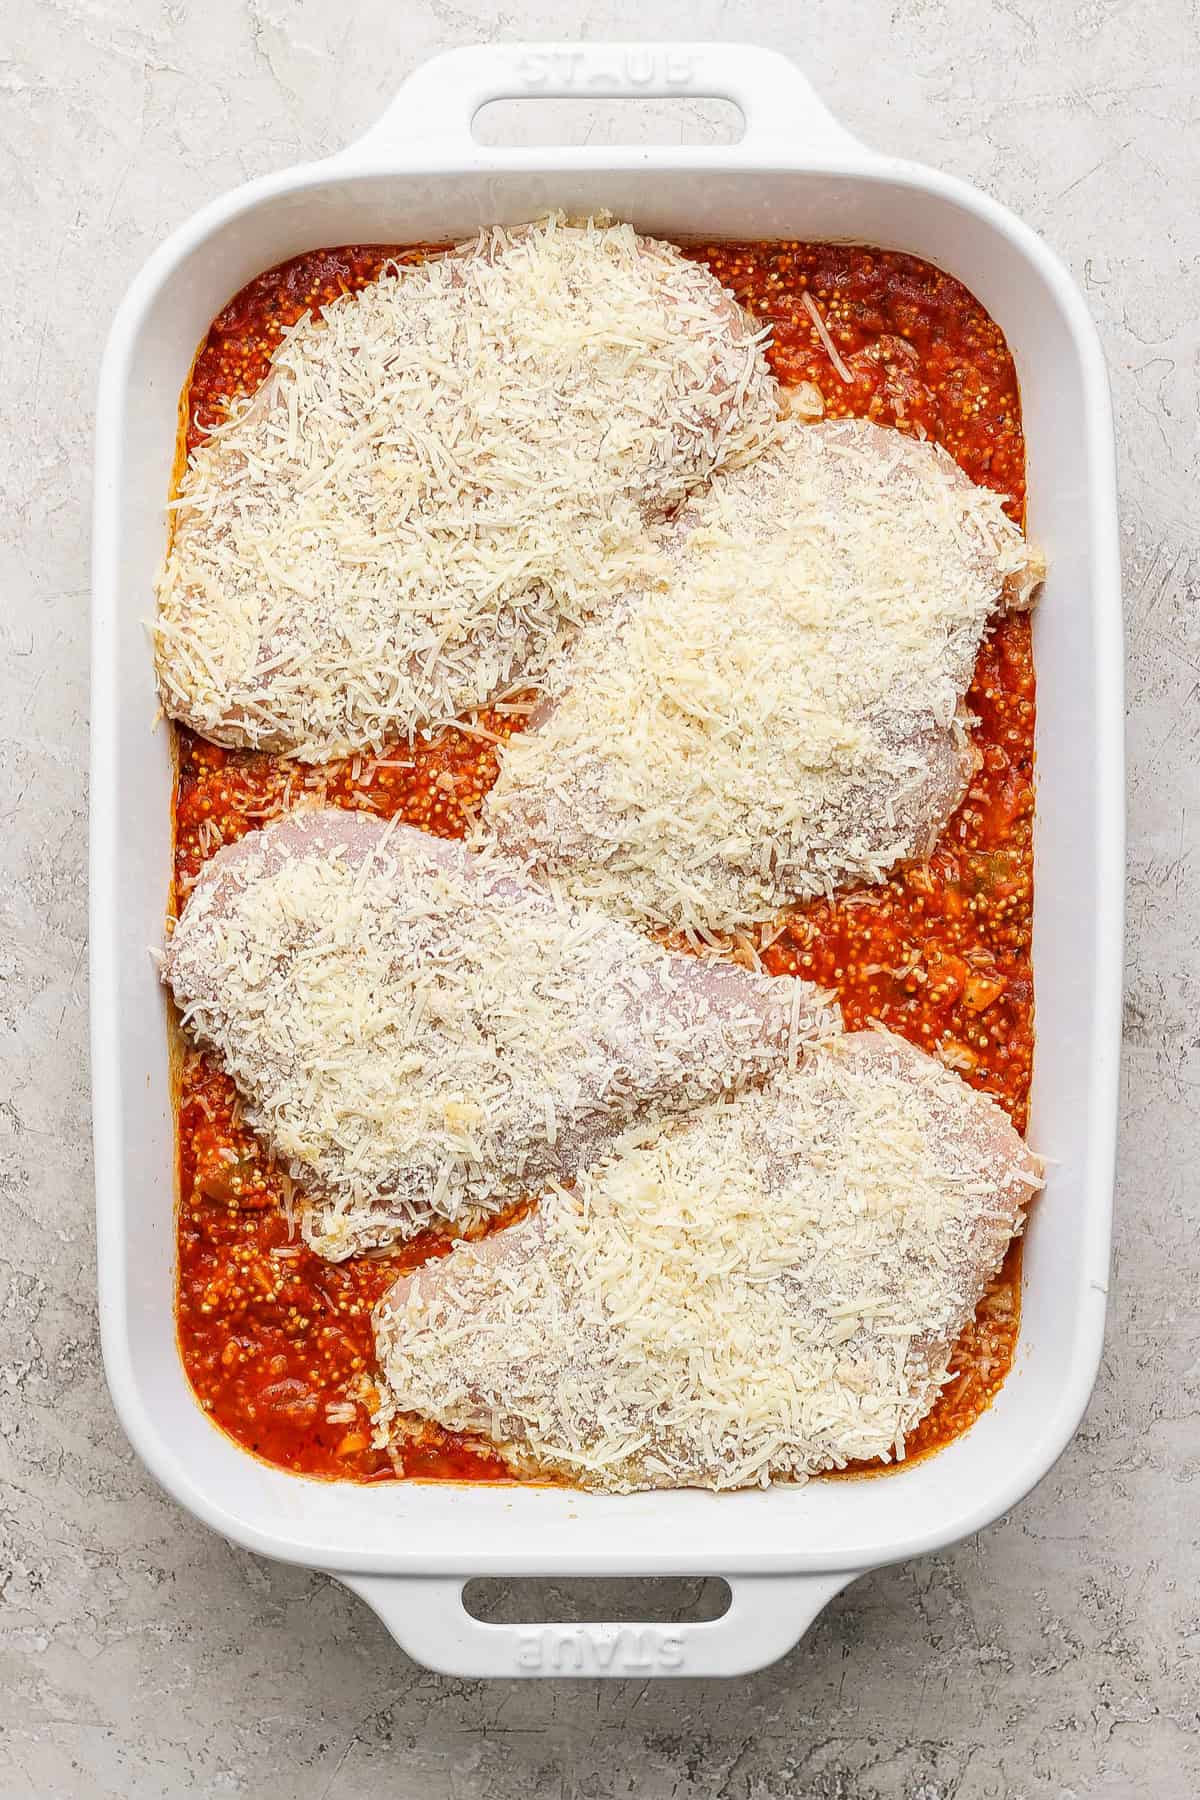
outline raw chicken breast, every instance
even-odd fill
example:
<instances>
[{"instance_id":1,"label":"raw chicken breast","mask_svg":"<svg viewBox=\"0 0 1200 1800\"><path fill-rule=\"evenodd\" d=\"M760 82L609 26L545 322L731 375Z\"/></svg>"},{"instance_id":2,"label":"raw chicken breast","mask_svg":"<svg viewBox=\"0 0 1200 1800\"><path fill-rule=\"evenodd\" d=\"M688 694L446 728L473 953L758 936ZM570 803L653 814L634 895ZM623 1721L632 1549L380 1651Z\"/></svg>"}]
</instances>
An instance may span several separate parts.
<instances>
[{"instance_id":1,"label":"raw chicken breast","mask_svg":"<svg viewBox=\"0 0 1200 1800\"><path fill-rule=\"evenodd\" d=\"M905 1439L936 1399L955 1341L1001 1261L1040 1177L1039 1166L999 1107L925 1053L882 1031L851 1034L805 1050L798 1070L684 1116L635 1125L571 1191L550 1190L532 1215L398 1281L376 1310L377 1351L387 1390L379 1413L380 1437L402 1447L415 1418L491 1439L517 1473L564 1476L586 1487L611 1490L687 1486L726 1488L806 1476L856 1460L901 1458Z\"/></svg>"},{"instance_id":2,"label":"raw chicken breast","mask_svg":"<svg viewBox=\"0 0 1200 1800\"><path fill-rule=\"evenodd\" d=\"M927 855L965 791L972 767L965 700L982 634L997 608L1028 605L1043 565L992 493L975 487L940 448L858 420L781 426L777 443L754 462L720 476L690 503L666 535L668 583L643 589L594 622L553 667L534 728L505 745L499 781L485 801L481 833L561 879L574 896L661 928L729 932L773 917L787 904L856 883L881 881L897 860Z\"/></svg>"},{"instance_id":3,"label":"raw chicken breast","mask_svg":"<svg viewBox=\"0 0 1200 1800\"><path fill-rule=\"evenodd\" d=\"M158 584L157 663L164 710L215 742L326 760L391 740L479 706L518 681L539 679L563 641L612 596L654 566L646 521L664 516L713 471L755 453L773 434L779 397L754 324L707 270L623 224L568 224L558 215L515 231L493 228L452 254L393 269L291 328L276 351L269 380L193 453L180 487L171 546Z\"/></svg>"},{"instance_id":4,"label":"raw chicken breast","mask_svg":"<svg viewBox=\"0 0 1200 1800\"><path fill-rule=\"evenodd\" d=\"M836 1029L837 1015L807 983L671 954L618 922L533 886L518 865L345 810L292 815L219 852L204 868L167 944L162 973L182 1010L185 1030L214 1053L245 1097L246 1117L306 1195L305 1236L318 1251L335 1259L442 1221L461 1229L596 1160L636 1117L682 1112L795 1061L802 1038Z\"/></svg>"}]
</instances>

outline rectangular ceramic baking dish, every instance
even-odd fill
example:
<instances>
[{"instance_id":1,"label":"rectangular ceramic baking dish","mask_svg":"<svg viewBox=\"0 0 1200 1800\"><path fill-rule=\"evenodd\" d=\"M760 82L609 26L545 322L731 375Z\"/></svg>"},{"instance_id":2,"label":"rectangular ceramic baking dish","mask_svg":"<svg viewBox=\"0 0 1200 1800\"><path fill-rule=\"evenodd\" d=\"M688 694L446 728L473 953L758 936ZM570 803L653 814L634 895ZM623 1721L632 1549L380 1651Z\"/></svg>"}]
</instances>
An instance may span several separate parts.
<instances>
[{"instance_id":1,"label":"rectangular ceramic baking dish","mask_svg":"<svg viewBox=\"0 0 1200 1800\"><path fill-rule=\"evenodd\" d=\"M130 288L111 331L100 383L95 497L91 830L92 1038L101 1325L108 1381L125 1430L151 1472L184 1507L243 1547L333 1573L367 1600L414 1658L453 1674L735 1674L769 1663L794 1643L827 1600L864 1570L943 1547L1002 1515L1047 1472L1078 1426L1099 1364L1108 1274L1121 992L1123 843L1122 654L1113 441L1106 376L1096 335L1075 284L1037 236L991 200L955 179L866 150L836 123L795 68L778 54L733 44L502 46L455 50L419 68L372 131L333 159L258 180L211 204L160 247ZM565 1491L397 1483L368 1488L292 1477L249 1456L208 1422L184 1379L174 1336L174 1139L165 1005L148 952L160 939L171 865L169 741L159 728L146 620L160 555L180 389L211 318L250 276L307 248L350 242L443 239L534 217L555 206L577 214L606 208L661 236L841 239L912 251L960 277L1005 330L1021 379L1028 444L1030 532L1048 553L1050 575L1035 619L1039 694L1035 944L1038 1034L1031 1135L1051 1170L1027 1237L1023 1325L1015 1368L995 1404L969 1433L928 1461L886 1478L712 1496L698 1491L613 1498ZM743 111L746 135L732 147L486 149L472 138L472 117L487 100L521 96L723 96ZM484 1625L462 1609L462 1584L472 1575L636 1575L722 1575L734 1598L721 1620L678 1627Z\"/></svg>"}]
</instances>

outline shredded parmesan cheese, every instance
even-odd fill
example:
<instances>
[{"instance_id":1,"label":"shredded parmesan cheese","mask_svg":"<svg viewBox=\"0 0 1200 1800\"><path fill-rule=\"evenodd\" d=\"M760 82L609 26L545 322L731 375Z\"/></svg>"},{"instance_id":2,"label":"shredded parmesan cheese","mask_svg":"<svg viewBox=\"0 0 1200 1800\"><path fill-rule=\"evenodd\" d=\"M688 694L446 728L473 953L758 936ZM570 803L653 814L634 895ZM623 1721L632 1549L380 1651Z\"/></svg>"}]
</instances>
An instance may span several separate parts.
<instances>
[{"instance_id":1,"label":"shredded parmesan cheese","mask_svg":"<svg viewBox=\"0 0 1200 1800\"><path fill-rule=\"evenodd\" d=\"M802 295L802 303L813 323L819 339L828 356L835 371L841 380L847 384L852 384L854 380L853 374L838 350L819 309L809 292L805 291Z\"/></svg>"},{"instance_id":2,"label":"shredded parmesan cheese","mask_svg":"<svg viewBox=\"0 0 1200 1800\"><path fill-rule=\"evenodd\" d=\"M589 628L548 677L549 705L503 751L500 779L485 801L480 832L562 880L574 896L662 928L723 935L774 918L789 901L883 878L897 860L927 853L964 791L971 765L964 700L987 619L999 604L1027 604L1043 567L992 493L974 487L943 450L860 420L783 424L776 444L752 464L718 477L685 511L667 537L673 571L669 586L639 592Z\"/></svg>"},{"instance_id":3,"label":"shredded parmesan cheese","mask_svg":"<svg viewBox=\"0 0 1200 1800\"><path fill-rule=\"evenodd\" d=\"M386 1387L377 1415L377 1442L385 1445L413 1414L493 1439L515 1469L563 1474L584 1486L613 1490L691 1485L728 1488L806 1476L856 1459L894 1459L939 1392L954 1342L1016 1230L1041 1171L999 1108L901 1039L872 1031L809 1049L796 1073L679 1119L632 1127L572 1192L553 1189L535 1214L397 1282L376 1312L377 1349Z\"/></svg>"},{"instance_id":4,"label":"shredded parmesan cheese","mask_svg":"<svg viewBox=\"0 0 1200 1800\"><path fill-rule=\"evenodd\" d=\"M175 928L162 967L188 1031L217 1054L244 1098L246 1122L265 1140L301 1191L304 1235L313 1248L334 1259L447 1220L460 1229L597 1159L634 1117L683 1111L783 1067L802 1039L837 1028L837 1016L810 985L672 955L617 921L534 887L514 863L359 814L327 811L298 814L227 846L203 869Z\"/></svg>"},{"instance_id":5,"label":"shredded parmesan cheese","mask_svg":"<svg viewBox=\"0 0 1200 1800\"><path fill-rule=\"evenodd\" d=\"M173 540L158 584L157 663L164 708L212 740L325 760L404 736L541 674L562 642L620 587L653 577L656 556L646 528L715 470L755 454L774 432L778 398L756 327L712 276L669 245L599 220L570 226L557 214L530 228L488 231L455 253L399 268L297 323L281 341L267 382L192 454L174 509Z\"/></svg>"}]
</instances>

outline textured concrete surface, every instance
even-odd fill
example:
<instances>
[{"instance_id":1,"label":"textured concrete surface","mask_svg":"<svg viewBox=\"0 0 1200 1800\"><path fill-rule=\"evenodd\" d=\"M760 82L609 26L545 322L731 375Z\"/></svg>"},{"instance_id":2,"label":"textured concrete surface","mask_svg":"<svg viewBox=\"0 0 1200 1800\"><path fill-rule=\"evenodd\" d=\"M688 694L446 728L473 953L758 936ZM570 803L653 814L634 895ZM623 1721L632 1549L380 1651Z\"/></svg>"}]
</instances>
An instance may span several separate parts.
<instances>
[{"instance_id":1,"label":"textured concrete surface","mask_svg":"<svg viewBox=\"0 0 1200 1800\"><path fill-rule=\"evenodd\" d=\"M1196 1105L1200 1087L1197 725L1200 718L1200 534L1195 503L1200 294L1198 34L1194 0L808 0L808 4L600 0L586 8L513 0L500 12L473 0L9 0L0 12L4 431L0 443L0 1278L2 1796L248 1796L261 1800L609 1800L750 1800L1152 1795L1182 1800L1200 1790L1200 1606L1196 1576L1200 1363L1195 1329ZM1130 653L1131 901L1122 1178L1111 1327L1102 1378L1083 1431L1058 1468L1017 1513L949 1554L868 1577L845 1594L785 1662L745 1683L480 1685L441 1680L407 1663L366 1609L327 1579L255 1560L206 1533L152 1488L115 1425L100 1370L94 1310L84 980L85 653L90 409L97 357L113 304L165 229L239 179L335 148L373 118L407 69L436 48L484 38L587 35L752 37L793 53L861 136L980 182L1046 233L1083 281L1110 355L1120 424ZM610 136L614 119L597 108L581 129ZM710 134L720 118L694 111L688 129ZM679 121L660 107L651 123L669 138Z\"/></svg>"}]
</instances>

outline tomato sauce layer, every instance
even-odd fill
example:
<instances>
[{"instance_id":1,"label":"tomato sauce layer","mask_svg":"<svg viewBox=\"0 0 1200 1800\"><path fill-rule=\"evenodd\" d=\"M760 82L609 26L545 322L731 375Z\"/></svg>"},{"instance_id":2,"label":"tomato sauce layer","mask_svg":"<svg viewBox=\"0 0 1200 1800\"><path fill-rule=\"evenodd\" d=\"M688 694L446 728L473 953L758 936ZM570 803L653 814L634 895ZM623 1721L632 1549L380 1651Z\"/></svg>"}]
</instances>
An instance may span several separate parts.
<instances>
[{"instance_id":1,"label":"tomato sauce layer","mask_svg":"<svg viewBox=\"0 0 1200 1800\"><path fill-rule=\"evenodd\" d=\"M230 1080L197 1051L185 1051L180 1091L177 1321L183 1364L202 1406L239 1443L274 1464L305 1474L384 1482L401 1476L504 1481L507 1472L487 1448L428 1424L390 1452L371 1447L372 1307L396 1277L448 1249L447 1239L428 1233L396 1250L329 1263L305 1249L296 1231L290 1185L246 1127ZM837 992L850 1029L877 1019L948 1063L1025 1127L1033 1050L1033 994L1030 962L1035 688L1028 618L998 618L984 638L969 696L979 768L929 862L900 866L886 883L795 909L763 960L772 973L800 974ZM860 416L941 442L974 481L1000 492L1015 520L1024 515L1024 450L1015 370L1001 332L962 284L917 258L862 247L786 242L688 245L772 334L768 355L782 383L814 383L830 416ZM497 744L518 727L519 714L483 713L482 736L464 729L317 769L261 753L222 750L177 726L175 902L181 906L207 857L305 798L403 821L443 837L459 837L497 774ZM304 314L371 282L389 262L418 262L432 247L354 246L311 252L256 277L215 319L191 373L185 421L188 450L264 379L281 334ZM946 1388L907 1446L909 1457L934 1450L967 1429L996 1394L1011 1365L1019 1326L1021 1253L1016 1242L957 1345ZM819 312L838 354L831 360L804 296Z\"/></svg>"}]
</instances>

